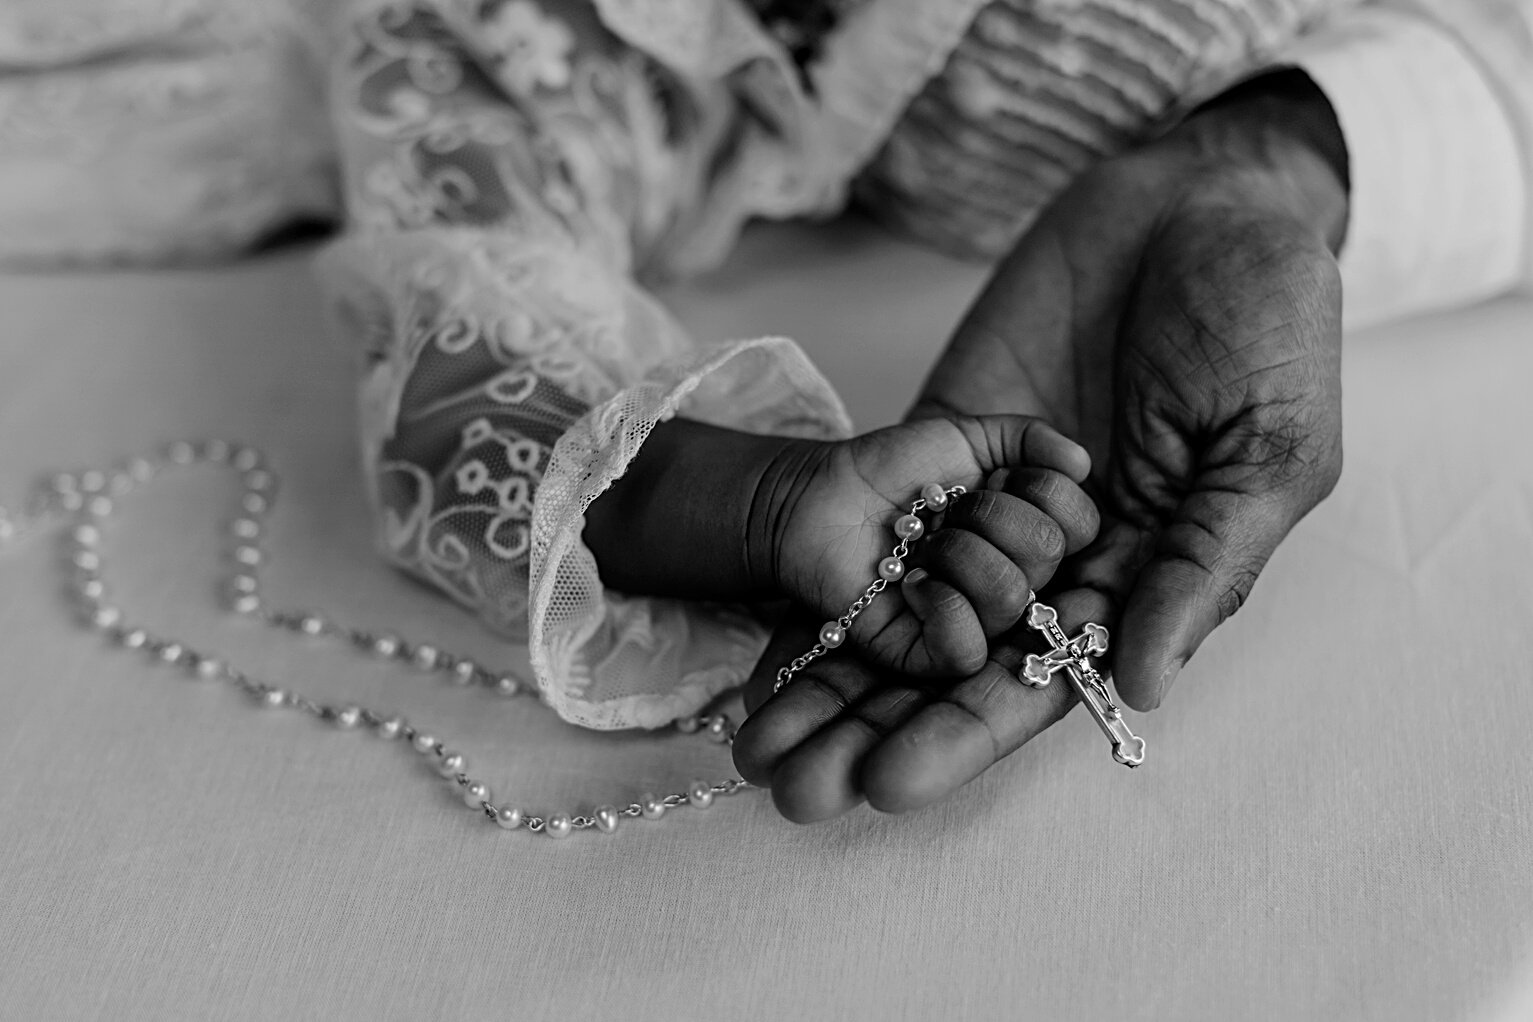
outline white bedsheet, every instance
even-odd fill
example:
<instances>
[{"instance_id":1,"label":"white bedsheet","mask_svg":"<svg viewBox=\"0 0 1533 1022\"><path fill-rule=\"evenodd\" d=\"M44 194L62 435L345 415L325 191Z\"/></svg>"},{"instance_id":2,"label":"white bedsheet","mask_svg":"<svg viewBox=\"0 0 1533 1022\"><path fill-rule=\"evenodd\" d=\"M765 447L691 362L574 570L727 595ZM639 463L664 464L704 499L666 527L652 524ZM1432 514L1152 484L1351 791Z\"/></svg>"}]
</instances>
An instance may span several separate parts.
<instances>
[{"instance_id":1,"label":"white bedsheet","mask_svg":"<svg viewBox=\"0 0 1533 1022\"><path fill-rule=\"evenodd\" d=\"M1193 661L1160 712L1133 722L1150 744L1146 767L1125 772L1081 712L944 804L902 819L862 811L807 830L781 821L761 792L559 843L488 826L403 748L289 713L260 713L230 688L196 682L105 646L69 620L51 543L31 544L0 563L0 1018L784 1018L1122 1020L1523 1020L1533 1018L1533 683L1533 303L1514 300L1348 338L1346 360L1347 469L1338 491L1281 548L1245 609ZM268 448L284 478L267 581L273 598L498 658L497 642L452 606L393 574L371 554L353 448L350 356L325 342L303 252L201 272L0 278L0 503L46 467L99 464L180 436L232 435ZM105 545L122 604L140 619L226 653L252 672L327 697L399 710L462 748L493 789L527 806L578 809L729 772L725 752L693 737L577 734L533 703L470 692L228 619L212 604L232 488L202 470L130 503ZM795 334L824 365L864 426L895 418L974 287L978 273L857 229L758 231L723 275L673 294L698 336Z\"/></svg>"}]
</instances>

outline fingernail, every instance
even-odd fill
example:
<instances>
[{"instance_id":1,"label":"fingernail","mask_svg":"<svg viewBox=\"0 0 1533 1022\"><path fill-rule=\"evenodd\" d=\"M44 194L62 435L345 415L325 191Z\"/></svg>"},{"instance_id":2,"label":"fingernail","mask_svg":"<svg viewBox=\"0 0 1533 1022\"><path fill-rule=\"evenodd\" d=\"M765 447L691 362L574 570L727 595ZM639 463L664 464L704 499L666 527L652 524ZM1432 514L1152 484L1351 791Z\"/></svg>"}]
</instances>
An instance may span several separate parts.
<instances>
[{"instance_id":1,"label":"fingernail","mask_svg":"<svg viewBox=\"0 0 1533 1022\"><path fill-rule=\"evenodd\" d=\"M1185 665L1185 659L1178 659L1167 668L1160 678L1153 708L1158 708Z\"/></svg>"},{"instance_id":2,"label":"fingernail","mask_svg":"<svg viewBox=\"0 0 1533 1022\"><path fill-rule=\"evenodd\" d=\"M917 567L909 571L905 576L905 582L908 584L918 584L926 578L929 573L923 568Z\"/></svg>"}]
</instances>

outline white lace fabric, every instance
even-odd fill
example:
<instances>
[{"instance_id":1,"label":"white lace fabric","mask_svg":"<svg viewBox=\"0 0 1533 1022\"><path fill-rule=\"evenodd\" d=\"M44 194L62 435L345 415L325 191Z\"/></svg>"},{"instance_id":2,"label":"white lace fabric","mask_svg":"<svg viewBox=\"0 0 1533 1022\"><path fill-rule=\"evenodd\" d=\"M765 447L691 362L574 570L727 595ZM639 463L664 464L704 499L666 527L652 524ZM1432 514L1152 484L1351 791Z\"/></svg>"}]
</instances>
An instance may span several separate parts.
<instances>
[{"instance_id":1,"label":"white lace fabric","mask_svg":"<svg viewBox=\"0 0 1533 1022\"><path fill-rule=\"evenodd\" d=\"M850 421L832 389L793 343L781 338L699 344L636 282L638 274L692 269L717 261L751 212L813 209L830 190L805 170L827 162L800 121L802 95L785 90L789 69L732 4L716 4L717 39L657 39L654 25L608 0L602 13L644 37L648 50L621 39L587 7L509 0L486 13L467 0L418 1L407 5L356 5L336 29L342 42L330 85L351 230L319 260L341 332L364 356L361 437L381 547L393 563L433 584L513 639L527 638L538 685L561 717L592 728L659 727L744 679L764 644L765 628L746 608L637 597L609 591L581 535L586 509L625 470L656 423L676 414L748 431L827 438L849 435ZM682 69L658 63L650 51L669 47ZM756 112L747 122L738 108L749 100Z\"/></svg>"}]
</instances>

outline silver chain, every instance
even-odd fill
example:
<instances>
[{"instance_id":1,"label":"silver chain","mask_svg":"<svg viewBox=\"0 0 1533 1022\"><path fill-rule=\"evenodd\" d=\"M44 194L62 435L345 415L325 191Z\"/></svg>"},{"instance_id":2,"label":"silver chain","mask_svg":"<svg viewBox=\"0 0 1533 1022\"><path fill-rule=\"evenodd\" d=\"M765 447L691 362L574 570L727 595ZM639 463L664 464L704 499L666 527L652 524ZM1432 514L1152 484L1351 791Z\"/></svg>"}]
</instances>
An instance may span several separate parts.
<instances>
[{"instance_id":1,"label":"silver chain","mask_svg":"<svg viewBox=\"0 0 1533 1022\"><path fill-rule=\"evenodd\" d=\"M330 638L366 655L410 665L423 673L444 675L457 685L482 687L504 696L537 695L536 687L508 670L494 670L431 643L410 641L394 632L378 632L346 625L318 612L269 609L264 601L260 570L267 560L261 544L279 481L257 449L214 440L198 444L178 440L152 458L137 457L113 468L55 474L39 486L18 514L0 504L0 550L67 522L74 523L64 534L66 568L71 574L69 588L83 622L122 649L147 654L157 662L205 680L230 683L265 708L298 710L343 730L367 729L383 740L398 740L431 763L438 773L456 787L464 803L507 830L522 829L560 839L579 829L614 833L622 817L658 820L675 807L709 808L716 796L733 794L753 786L736 776L718 782L692 781L682 793L647 795L624 806L600 805L585 815L554 811L542 816L493 798L490 788L467 773L467 759L429 731L400 717L353 704L325 704L292 689L258 680L226 660L132 622L109 598L101 549L104 527L117 511L117 501L170 471L202 464L222 466L239 474L243 485L238 514L229 523L233 569L226 583L229 609L275 628L313 638ZM732 744L736 731L725 713L682 716L671 725L679 732L699 734L725 746Z\"/></svg>"},{"instance_id":2,"label":"silver chain","mask_svg":"<svg viewBox=\"0 0 1533 1022\"><path fill-rule=\"evenodd\" d=\"M353 704L325 704L290 688L259 681L225 660L131 622L109 598L101 552L104 525L117 513L117 501L170 471L202 464L222 466L241 475L240 513L229 522L233 570L226 583L229 609L283 631L341 642L362 654L410 665L421 672L444 675L459 686L480 686L504 696L537 695L536 687L509 670L489 668L431 643L410 641L394 632L379 632L347 625L321 613L267 608L259 572L268 559L261 545L279 481L258 449L214 439L203 443L175 441L153 458L138 457L112 468L55 474L37 488L19 515L0 504L0 551L69 520L75 524L64 535L71 592L83 622L123 650L144 652L156 661L204 680L231 683L265 708L298 710L345 731L366 728L383 740L398 740L432 762L437 772L457 787L464 803L507 830L523 829L557 838L591 828L610 835L623 817L659 820L675 807L709 808L717 795L730 796L753 786L736 776L718 782L692 781L685 792L644 796L626 806L600 805L587 814L551 812L544 816L507 803L496 803L488 786L467 773L467 759L430 732L400 717ZM927 530L921 511L940 511L966 488L929 484L894 525L899 542L879 565L879 575L839 618L822 625L819 641L777 673L774 693L807 665L844 642L847 630L882 591L903 576L910 545ZM728 747L737 733L726 713L679 717L672 725L679 733L697 733Z\"/></svg>"}]
</instances>

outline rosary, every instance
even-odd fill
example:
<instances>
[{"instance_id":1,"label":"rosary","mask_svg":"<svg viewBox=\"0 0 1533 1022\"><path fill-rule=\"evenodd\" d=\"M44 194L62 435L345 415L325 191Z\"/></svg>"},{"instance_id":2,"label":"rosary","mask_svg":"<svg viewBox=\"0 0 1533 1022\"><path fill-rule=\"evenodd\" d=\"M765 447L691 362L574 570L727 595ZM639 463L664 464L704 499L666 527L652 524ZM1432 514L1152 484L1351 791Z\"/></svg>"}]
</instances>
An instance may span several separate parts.
<instances>
[{"instance_id":1,"label":"rosary","mask_svg":"<svg viewBox=\"0 0 1533 1022\"><path fill-rule=\"evenodd\" d=\"M342 730L367 729L384 741L397 741L424 759L457 790L465 804L506 830L520 829L558 839L586 829L612 834L624 818L658 820L679 806L706 810L718 796L728 796L753 786L736 776L718 782L692 781L684 792L644 796L627 806L601 805L585 814L558 811L541 816L494 797L489 787L469 774L467 758L431 733L398 716L359 706L323 704L291 689L257 680L220 658L134 623L109 599L100 547L106 522L117 512L117 501L171 471L201 464L222 466L239 475L242 485L238 514L229 523L233 569L227 581L229 609L278 629L314 638L328 637L367 655L412 666L423 673L443 675L459 686L482 686L503 696L536 695L535 687L505 670L495 670L436 646L342 624L321 614L267 608L262 596L260 569L267 558L261 544L277 488L277 477L256 449L215 440L204 443L174 442L153 458L135 458L115 468L53 475L37 491L24 512L16 516L0 505L0 552L11 542L67 519L73 526L64 532L66 570L71 573L69 589L83 622L123 650L134 651L197 679L234 685L262 708L298 710ZM1031 687L1042 688L1062 671L1111 743L1116 761L1133 768L1143 762L1145 742L1131 733L1092 659L1108 650L1107 629L1090 622L1072 639L1059 625L1057 612L1030 593L1026 624L1046 637L1050 651L1027 657L1018 680ZM966 489L933 483L894 524L898 545L878 563L878 577L840 618L823 624L816 644L777 673L774 693L814 659L843 644L853 622L889 584L902 578L910 546L928 530L921 512L939 512ZM726 713L680 717L672 724L679 733L696 733L727 747L736 733Z\"/></svg>"}]
</instances>

